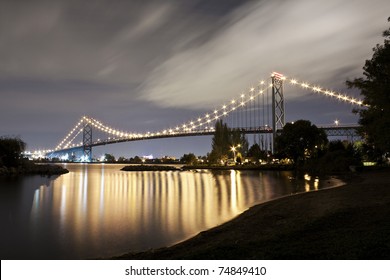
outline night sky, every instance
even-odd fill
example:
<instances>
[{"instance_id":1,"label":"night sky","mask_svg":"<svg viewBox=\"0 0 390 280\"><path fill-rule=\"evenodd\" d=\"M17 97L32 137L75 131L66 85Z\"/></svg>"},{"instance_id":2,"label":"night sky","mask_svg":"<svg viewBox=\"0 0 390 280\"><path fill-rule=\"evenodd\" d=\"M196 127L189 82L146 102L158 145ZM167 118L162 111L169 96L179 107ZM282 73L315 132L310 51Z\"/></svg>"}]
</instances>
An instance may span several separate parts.
<instances>
[{"instance_id":1,"label":"night sky","mask_svg":"<svg viewBox=\"0 0 390 280\"><path fill-rule=\"evenodd\" d=\"M103 0L99 1L46 1L0 0L0 136L20 136L28 145L29 149L54 148L83 115L89 115L118 129L140 132L152 131L183 123L209 111L229 100L261 79L267 79L273 70L295 78L358 97L358 92L346 89L345 80L361 77L365 60L371 58L374 45L383 43L382 32L388 28L390 5L389 0L338 0L316 1L311 0L235 1L231 0L217 1L198 0L146 1ZM317 124L331 124L336 118L342 123L356 123L357 117L351 113L353 107L297 88L285 86L286 120L308 119ZM113 145L93 150L95 155L108 152L127 157L152 154L157 157L167 155L179 156L189 152L204 156L210 149L210 137L153 140Z\"/></svg>"}]
</instances>

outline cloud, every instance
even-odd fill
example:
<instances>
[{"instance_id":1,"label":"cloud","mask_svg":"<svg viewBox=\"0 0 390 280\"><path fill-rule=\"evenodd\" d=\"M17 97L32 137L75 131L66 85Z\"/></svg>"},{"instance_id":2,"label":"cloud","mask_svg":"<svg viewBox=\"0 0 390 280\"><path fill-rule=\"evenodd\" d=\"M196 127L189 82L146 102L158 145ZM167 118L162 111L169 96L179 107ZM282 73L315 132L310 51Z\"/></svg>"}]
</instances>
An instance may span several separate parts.
<instances>
[{"instance_id":1,"label":"cloud","mask_svg":"<svg viewBox=\"0 0 390 280\"><path fill-rule=\"evenodd\" d=\"M263 1L255 4L251 3L232 13L225 28L204 44L175 53L153 70L141 87L141 97L165 107L192 107L203 108L216 105L248 87L260 78L267 78L274 69L289 75L295 75L313 82L320 82L329 87L343 87L342 83L348 78L361 75L364 59L369 58L373 46L381 40L381 32L386 28L387 10L383 8L388 5L387 1L343 1L339 0L321 1L299 0L295 1ZM300 92L294 91L288 97L299 97ZM333 73L341 73L336 78ZM327 77L336 79L331 81Z\"/></svg>"},{"instance_id":2,"label":"cloud","mask_svg":"<svg viewBox=\"0 0 390 280\"><path fill-rule=\"evenodd\" d=\"M238 1L179 0L175 1L76 1L45 0L27 1L1 0L0 8L0 135L41 130L61 132L84 114L92 114L97 118L115 126L137 130L160 128L195 117L231 98L274 71L343 91L345 79L361 75L364 60L371 57L373 46L382 42L381 33L387 28L388 0L347 0L312 1L308 0ZM303 93L289 88L285 90L286 99L295 99ZM292 110L301 111L300 103L295 100L289 107L288 115L294 117ZM51 139L45 135L41 140L51 144ZM33 141L39 141L38 134Z\"/></svg>"}]
</instances>

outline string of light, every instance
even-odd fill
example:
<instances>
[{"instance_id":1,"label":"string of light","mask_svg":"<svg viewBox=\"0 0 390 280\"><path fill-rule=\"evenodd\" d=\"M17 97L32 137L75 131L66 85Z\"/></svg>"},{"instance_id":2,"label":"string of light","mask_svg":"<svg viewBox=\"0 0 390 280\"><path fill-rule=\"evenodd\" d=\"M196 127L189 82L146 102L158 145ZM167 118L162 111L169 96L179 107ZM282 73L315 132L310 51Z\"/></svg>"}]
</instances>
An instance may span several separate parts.
<instances>
[{"instance_id":1,"label":"string of light","mask_svg":"<svg viewBox=\"0 0 390 280\"><path fill-rule=\"evenodd\" d=\"M202 131L214 131L214 123L218 120L226 117L231 113L247 105L247 103L252 102L256 97L265 93L267 87L271 87L272 84L267 85L265 81L260 81L256 88L254 87L249 88L247 93L242 93L235 99L233 99L229 102L218 107L221 109L216 109L211 112L205 113L203 116L191 121L159 131L142 133L134 133L122 131L109 126L91 117L83 116L75 126L57 146L55 150L65 149L79 145L81 146L83 142L76 144L72 144L76 137L82 132L85 125L89 124L100 131L115 137L115 139L119 138L124 139L142 139L165 135L173 135L191 133Z\"/></svg>"},{"instance_id":2,"label":"string of light","mask_svg":"<svg viewBox=\"0 0 390 280\"><path fill-rule=\"evenodd\" d=\"M313 85L306 82L300 81L296 79L283 76L282 79L287 81L290 84L295 86L299 86L304 89L309 90L313 92L322 94L329 97L334 98L341 101L346 102L353 105L364 106L368 107L368 105L364 104L363 101L339 92L333 91L328 89L324 89L318 86Z\"/></svg>"},{"instance_id":3,"label":"string of light","mask_svg":"<svg viewBox=\"0 0 390 280\"><path fill-rule=\"evenodd\" d=\"M83 130L86 125L90 125L102 132L114 137L112 140L118 139L144 139L167 135L180 135L199 132L214 131L215 122L220 119L225 118L231 113L243 108L249 103L254 101L256 97L265 94L268 88L272 87L272 83L268 83L262 80L255 86L250 87L246 92L240 93L237 97L209 112L193 120L155 132L137 133L128 132L111 127L91 117L83 116L73 128L57 146L54 150L59 150L82 145L82 142L77 144L73 143L76 138ZM344 94L319 87L293 78L289 78L273 71L272 76L287 82L292 85L296 86L337 99L341 101L360 106L368 106L362 101ZM108 141L112 139L109 136Z\"/></svg>"}]
</instances>

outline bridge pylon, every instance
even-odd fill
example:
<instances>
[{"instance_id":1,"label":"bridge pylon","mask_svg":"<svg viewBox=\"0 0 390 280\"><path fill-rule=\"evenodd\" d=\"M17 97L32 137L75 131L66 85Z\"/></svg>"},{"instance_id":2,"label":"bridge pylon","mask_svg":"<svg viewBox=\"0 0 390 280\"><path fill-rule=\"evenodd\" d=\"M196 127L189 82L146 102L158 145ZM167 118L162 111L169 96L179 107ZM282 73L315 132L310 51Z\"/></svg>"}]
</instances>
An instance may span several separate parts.
<instances>
[{"instance_id":1,"label":"bridge pylon","mask_svg":"<svg viewBox=\"0 0 390 280\"><path fill-rule=\"evenodd\" d=\"M283 75L276 72L273 72L271 76L272 82L272 119L273 141L273 147L275 147L275 141L277 134L278 130L283 128L285 124L285 108L284 103L283 86L283 82L285 78Z\"/></svg>"},{"instance_id":2,"label":"bridge pylon","mask_svg":"<svg viewBox=\"0 0 390 280\"><path fill-rule=\"evenodd\" d=\"M92 158L92 125L90 119L84 116L83 121L85 124L83 128L83 152L84 160L88 162L91 162Z\"/></svg>"}]
</instances>

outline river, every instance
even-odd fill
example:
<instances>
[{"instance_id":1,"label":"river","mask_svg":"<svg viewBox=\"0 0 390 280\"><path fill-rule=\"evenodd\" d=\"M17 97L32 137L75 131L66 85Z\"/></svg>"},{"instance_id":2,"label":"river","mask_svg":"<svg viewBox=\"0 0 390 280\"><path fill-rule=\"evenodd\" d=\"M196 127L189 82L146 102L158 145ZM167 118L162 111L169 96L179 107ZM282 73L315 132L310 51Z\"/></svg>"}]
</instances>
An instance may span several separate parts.
<instances>
[{"instance_id":1,"label":"river","mask_svg":"<svg viewBox=\"0 0 390 280\"><path fill-rule=\"evenodd\" d=\"M71 172L57 177L28 176L16 177L0 177L0 225L1 259L77 259L109 257L131 251L140 251L171 245L194 236L198 233L230 220L253 205L271 200L282 196L329 187L341 182L334 180L320 180L307 176L301 179L294 179L290 171L214 171L206 170L192 171L126 172L119 170L125 165L111 164L63 164Z\"/></svg>"}]
</instances>

